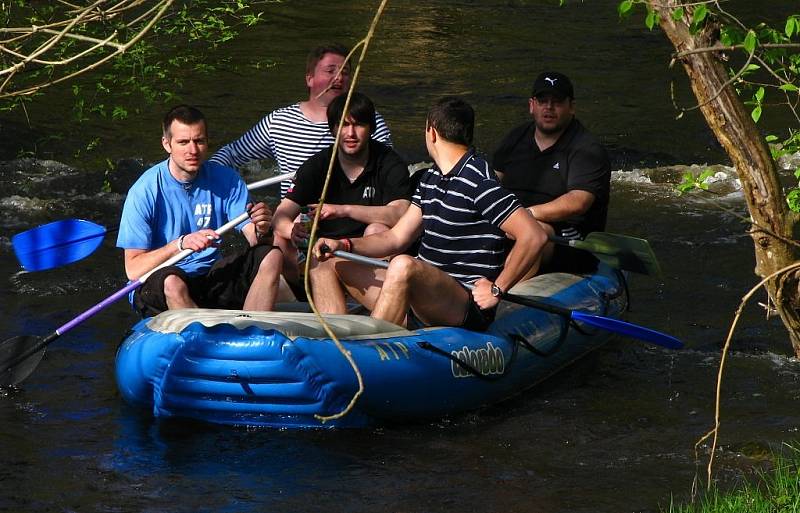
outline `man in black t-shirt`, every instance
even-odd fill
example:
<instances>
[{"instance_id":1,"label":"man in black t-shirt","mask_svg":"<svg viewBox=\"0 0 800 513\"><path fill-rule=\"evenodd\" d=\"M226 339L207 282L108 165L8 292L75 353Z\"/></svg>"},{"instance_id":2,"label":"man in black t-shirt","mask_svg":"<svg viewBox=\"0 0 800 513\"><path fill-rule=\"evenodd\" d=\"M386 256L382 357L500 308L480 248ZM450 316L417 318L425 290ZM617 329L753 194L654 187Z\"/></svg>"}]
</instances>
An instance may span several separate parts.
<instances>
[{"instance_id":1,"label":"man in black t-shirt","mask_svg":"<svg viewBox=\"0 0 800 513\"><path fill-rule=\"evenodd\" d=\"M565 75L555 72L544 72L537 77L529 101L529 111L533 120L513 129L499 145L493 156L493 167L503 186L514 192L517 196L550 235L566 239L584 238L589 232L605 230L610 188L610 163L606 151L596 138L575 118L574 87ZM589 271L596 267L597 261L590 253L549 243L543 256L543 271L557 270L579 272Z\"/></svg>"},{"instance_id":2,"label":"man in black t-shirt","mask_svg":"<svg viewBox=\"0 0 800 513\"><path fill-rule=\"evenodd\" d=\"M325 202L321 207L320 220L317 236L337 238L369 235L390 229L409 207L412 190L407 164L391 148L370 138L375 128L375 107L369 98L359 93L352 93L348 113L340 128L339 124L347 95L340 95L329 104L327 114L329 127L333 134L340 133L340 139ZM303 206L310 206L312 218L319 202L333 150L330 146L307 160L298 170L294 184L277 208L273 217L273 229L277 235L291 240L297 245L303 244L309 235L303 222L295 222ZM316 306L323 313L345 313L346 309L344 293L332 264L312 260L310 280Z\"/></svg>"}]
</instances>

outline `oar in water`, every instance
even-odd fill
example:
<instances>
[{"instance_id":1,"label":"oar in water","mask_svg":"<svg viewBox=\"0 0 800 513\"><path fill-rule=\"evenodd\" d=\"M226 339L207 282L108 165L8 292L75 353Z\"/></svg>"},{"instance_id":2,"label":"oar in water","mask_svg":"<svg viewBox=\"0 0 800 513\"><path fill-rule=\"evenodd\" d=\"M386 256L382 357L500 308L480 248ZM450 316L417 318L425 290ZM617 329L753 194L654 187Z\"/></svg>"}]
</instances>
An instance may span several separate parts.
<instances>
[{"instance_id":1,"label":"oar in water","mask_svg":"<svg viewBox=\"0 0 800 513\"><path fill-rule=\"evenodd\" d=\"M64 334L91 317L103 310L143 284L147 278L159 269L175 264L194 252L190 249L185 249L116 292L43 338L29 335L15 337L4 341L0 346L0 386L16 385L31 374L41 359L47 346ZM218 234L223 234L249 218L249 213L244 213L215 230Z\"/></svg>"},{"instance_id":2,"label":"oar in water","mask_svg":"<svg viewBox=\"0 0 800 513\"><path fill-rule=\"evenodd\" d=\"M602 329L648 342L671 349L679 349L683 347L683 343L676 338L666 334L644 327L617 319L585 313L532 298L506 293L501 298L507 301L549 312ZM377 267L388 268L388 262L340 250L332 252L334 256L360 263Z\"/></svg>"},{"instance_id":3,"label":"oar in water","mask_svg":"<svg viewBox=\"0 0 800 513\"><path fill-rule=\"evenodd\" d=\"M78 219L67 219L46 224L12 236L12 245L18 260L26 271L41 271L69 264L80 260L90 255L99 247L105 235L119 228L108 229L90 221ZM296 173L288 173L248 184L248 190L253 190L280 182L294 177Z\"/></svg>"},{"instance_id":4,"label":"oar in water","mask_svg":"<svg viewBox=\"0 0 800 513\"><path fill-rule=\"evenodd\" d=\"M556 243L591 252L597 259L614 268L654 276L662 276L660 266L647 240L624 235L605 232L591 232L583 240L575 239L566 239L558 237L550 237L550 240Z\"/></svg>"}]
</instances>

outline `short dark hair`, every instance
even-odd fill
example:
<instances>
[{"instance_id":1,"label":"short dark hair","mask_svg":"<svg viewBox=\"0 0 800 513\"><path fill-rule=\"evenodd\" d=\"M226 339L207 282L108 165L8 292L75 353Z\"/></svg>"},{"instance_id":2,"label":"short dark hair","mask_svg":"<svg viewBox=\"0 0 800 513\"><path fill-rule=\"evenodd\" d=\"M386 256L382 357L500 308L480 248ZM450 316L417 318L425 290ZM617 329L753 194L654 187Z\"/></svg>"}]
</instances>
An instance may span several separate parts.
<instances>
[{"instance_id":1,"label":"short dark hair","mask_svg":"<svg viewBox=\"0 0 800 513\"><path fill-rule=\"evenodd\" d=\"M172 122L176 120L184 124L191 125L201 122L203 122L207 131L207 122L205 116L199 109L185 104L181 104L170 109L163 118L162 128L164 137L170 137L170 129Z\"/></svg>"},{"instance_id":2,"label":"short dark hair","mask_svg":"<svg viewBox=\"0 0 800 513\"><path fill-rule=\"evenodd\" d=\"M448 96L440 99L430 107L426 119L428 126L434 128L441 137L450 142L467 146L472 145L475 115L473 108L463 99L453 96Z\"/></svg>"},{"instance_id":3,"label":"short dark hair","mask_svg":"<svg viewBox=\"0 0 800 513\"><path fill-rule=\"evenodd\" d=\"M376 120L375 107L372 101L366 95L353 91L348 108L348 114L358 123L368 124L370 128L370 134L374 133L376 129ZM328 125L331 132L335 137L336 128L342 117L347 96L347 94L341 94L331 101L327 108Z\"/></svg>"},{"instance_id":4,"label":"short dark hair","mask_svg":"<svg viewBox=\"0 0 800 513\"><path fill-rule=\"evenodd\" d=\"M317 64L326 54L330 53L344 57L347 57L349 52L346 46L337 43L330 43L326 44L320 45L310 51L307 57L306 66L306 74L308 75L312 74ZM350 63L348 60L345 64L346 67L350 67Z\"/></svg>"}]
</instances>

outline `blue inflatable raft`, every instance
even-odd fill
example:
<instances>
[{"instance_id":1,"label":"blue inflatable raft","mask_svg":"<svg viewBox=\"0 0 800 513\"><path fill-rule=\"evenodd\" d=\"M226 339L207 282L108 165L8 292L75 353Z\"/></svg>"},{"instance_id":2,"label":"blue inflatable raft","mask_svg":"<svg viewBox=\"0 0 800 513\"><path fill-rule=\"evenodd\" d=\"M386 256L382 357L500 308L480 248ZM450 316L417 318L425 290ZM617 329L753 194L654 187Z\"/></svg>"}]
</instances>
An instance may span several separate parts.
<instances>
[{"instance_id":1,"label":"blue inflatable raft","mask_svg":"<svg viewBox=\"0 0 800 513\"><path fill-rule=\"evenodd\" d=\"M346 409L359 389L356 372L311 312L257 312L195 309L169 311L137 323L120 347L116 359L116 377L121 394L127 402L150 409L157 418L177 417L224 424L288 428L359 427L384 423L437 418L486 406L521 392L605 343L611 335L539 310L503 301L488 332L480 333L449 327L433 327L411 331L396 325L358 315L325 316L328 324L352 358L363 379L363 392L344 416L324 422L319 418L332 416ZM538 276L515 287L512 292L597 315L619 317L628 306L622 276L603 265L596 274L585 276L555 273Z\"/></svg>"}]
</instances>

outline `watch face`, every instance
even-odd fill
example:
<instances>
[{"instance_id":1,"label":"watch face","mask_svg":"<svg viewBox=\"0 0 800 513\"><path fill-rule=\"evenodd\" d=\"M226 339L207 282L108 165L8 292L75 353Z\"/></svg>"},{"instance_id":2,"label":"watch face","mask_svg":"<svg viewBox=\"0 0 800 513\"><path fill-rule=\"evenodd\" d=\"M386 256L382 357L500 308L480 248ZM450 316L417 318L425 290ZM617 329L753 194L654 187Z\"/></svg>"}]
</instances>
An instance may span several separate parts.
<instances>
[{"instance_id":1,"label":"watch face","mask_svg":"<svg viewBox=\"0 0 800 513\"><path fill-rule=\"evenodd\" d=\"M492 284L491 289L491 294L496 297L500 297L502 295L502 291L501 290L496 284Z\"/></svg>"}]
</instances>

